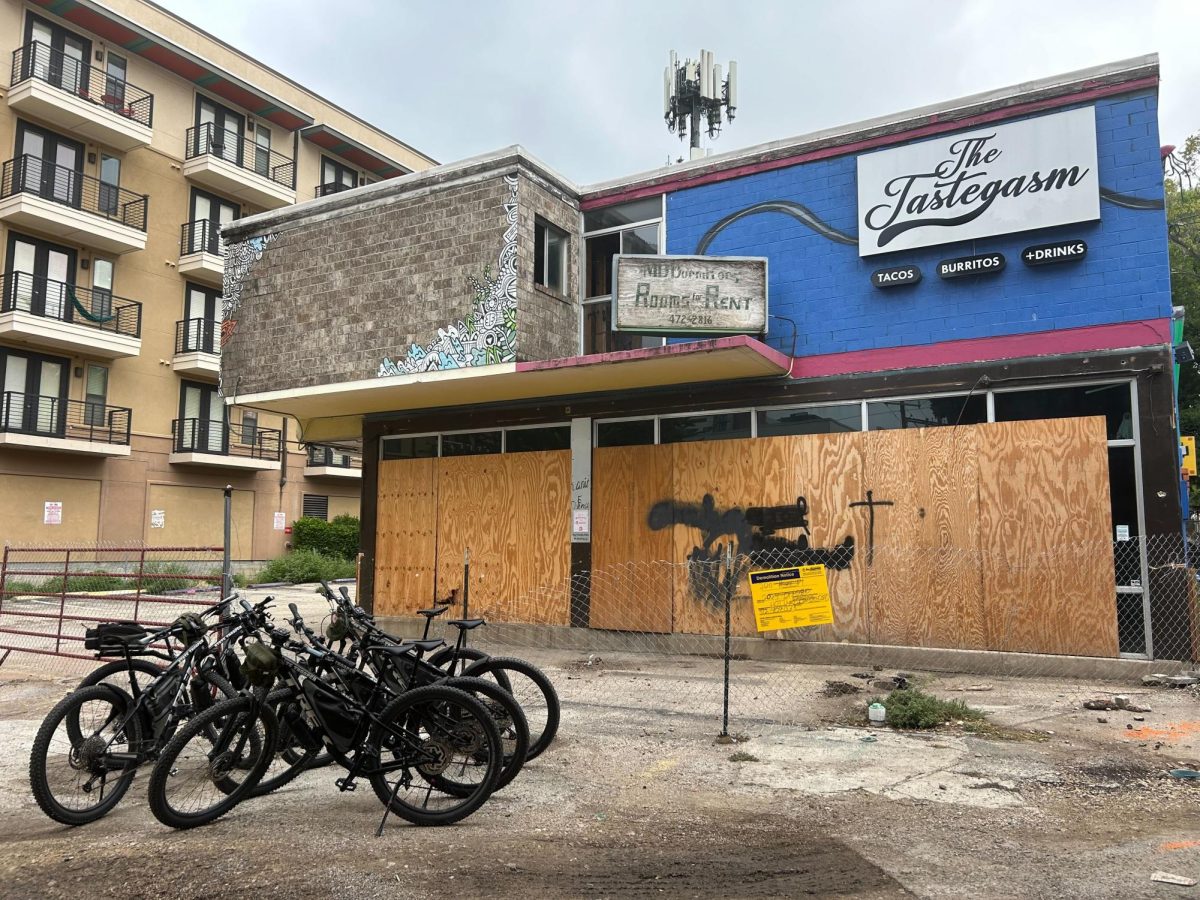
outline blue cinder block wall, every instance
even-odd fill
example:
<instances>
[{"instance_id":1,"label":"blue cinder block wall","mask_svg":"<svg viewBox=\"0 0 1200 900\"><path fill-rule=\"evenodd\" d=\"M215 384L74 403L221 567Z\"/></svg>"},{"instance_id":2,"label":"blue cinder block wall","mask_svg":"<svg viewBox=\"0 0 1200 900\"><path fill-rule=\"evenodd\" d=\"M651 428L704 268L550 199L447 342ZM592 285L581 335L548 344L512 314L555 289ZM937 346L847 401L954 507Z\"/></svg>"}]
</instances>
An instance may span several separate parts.
<instances>
[{"instance_id":1,"label":"blue cinder block wall","mask_svg":"<svg viewBox=\"0 0 1200 900\"><path fill-rule=\"evenodd\" d=\"M860 258L856 247L831 241L786 214L767 211L736 221L716 236L707 254L765 256L769 261L769 312L794 320L798 328L797 357L955 341L1170 317L1171 305L1165 211L1124 208L1101 199L1099 221ZM757 203L782 199L801 203L829 225L846 234L857 235L856 156L852 154L677 191L667 196L667 253L694 254L703 235L724 216ZM1150 90L1084 104L1095 108L1100 188L1144 199L1163 199L1156 91ZM944 281L937 276L936 264L943 259L996 251L1006 254L1007 268L999 275ZM1030 269L1019 258L1025 246L1078 237L1089 244L1085 260ZM878 268L917 264L925 276L918 285L888 289L873 288L869 275ZM792 345L791 326L771 319L768 344L789 352Z\"/></svg>"}]
</instances>

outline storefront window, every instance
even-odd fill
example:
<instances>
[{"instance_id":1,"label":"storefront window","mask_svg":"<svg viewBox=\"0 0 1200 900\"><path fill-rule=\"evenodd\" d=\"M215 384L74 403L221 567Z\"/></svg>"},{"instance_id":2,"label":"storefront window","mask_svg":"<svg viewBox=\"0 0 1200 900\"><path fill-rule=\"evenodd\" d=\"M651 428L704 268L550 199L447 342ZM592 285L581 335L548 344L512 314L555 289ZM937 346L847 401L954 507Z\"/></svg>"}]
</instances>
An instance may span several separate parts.
<instances>
[{"instance_id":1,"label":"storefront window","mask_svg":"<svg viewBox=\"0 0 1200 900\"><path fill-rule=\"evenodd\" d=\"M929 398L917 398L904 400L872 401L867 404L869 430L916 428L979 424L987 422L987 409L986 398L982 395L958 395L949 397Z\"/></svg>"},{"instance_id":2,"label":"storefront window","mask_svg":"<svg viewBox=\"0 0 1200 900\"><path fill-rule=\"evenodd\" d=\"M446 457L500 453L502 448L502 439L500 430L468 433L448 434L442 435L442 456Z\"/></svg>"},{"instance_id":3,"label":"storefront window","mask_svg":"<svg viewBox=\"0 0 1200 900\"><path fill-rule=\"evenodd\" d=\"M406 437L384 438L381 443L381 459L386 460L425 458L438 456L438 439L436 435L428 435L417 437Z\"/></svg>"},{"instance_id":4,"label":"storefront window","mask_svg":"<svg viewBox=\"0 0 1200 900\"><path fill-rule=\"evenodd\" d=\"M746 438L751 437L751 413L746 411L733 413L719 413L691 416L664 418L660 420L660 442L664 444L694 441Z\"/></svg>"},{"instance_id":5,"label":"storefront window","mask_svg":"<svg viewBox=\"0 0 1200 900\"><path fill-rule=\"evenodd\" d=\"M855 403L800 409L770 409L757 411L757 433L759 437L837 433L861 431L861 404Z\"/></svg>"},{"instance_id":6,"label":"storefront window","mask_svg":"<svg viewBox=\"0 0 1200 900\"><path fill-rule=\"evenodd\" d=\"M1105 416L1107 423L1107 440L1133 439L1130 387L1128 383L1118 383L1060 388L998 392L994 396L995 421L1011 421L1092 416Z\"/></svg>"},{"instance_id":7,"label":"storefront window","mask_svg":"<svg viewBox=\"0 0 1200 900\"><path fill-rule=\"evenodd\" d=\"M507 430L505 438L505 451L511 453L522 452L570 449L570 426L557 426L553 427Z\"/></svg>"},{"instance_id":8,"label":"storefront window","mask_svg":"<svg viewBox=\"0 0 1200 900\"><path fill-rule=\"evenodd\" d=\"M640 420L598 423L596 431L596 447L607 447L654 444L654 422L651 418Z\"/></svg>"}]
</instances>

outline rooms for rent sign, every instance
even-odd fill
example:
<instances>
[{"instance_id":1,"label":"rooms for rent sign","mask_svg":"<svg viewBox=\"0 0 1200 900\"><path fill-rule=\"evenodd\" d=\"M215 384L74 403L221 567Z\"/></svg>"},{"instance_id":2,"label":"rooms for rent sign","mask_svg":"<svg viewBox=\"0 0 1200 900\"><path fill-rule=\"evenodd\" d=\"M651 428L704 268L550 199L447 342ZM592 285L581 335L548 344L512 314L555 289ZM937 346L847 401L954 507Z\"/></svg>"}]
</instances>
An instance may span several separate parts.
<instances>
[{"instance_id":1,"label":"rooms for rent sign","mask_svg":"<svg viewBox=\"0 0 1200 900\"><path fill-rule=\"evenodd\" d=\"M857 157L859 239L860 257L989 236L1094 220L1100 218L1095 115L1092 106L939 138Z\"/></svg>"}]
</instances>

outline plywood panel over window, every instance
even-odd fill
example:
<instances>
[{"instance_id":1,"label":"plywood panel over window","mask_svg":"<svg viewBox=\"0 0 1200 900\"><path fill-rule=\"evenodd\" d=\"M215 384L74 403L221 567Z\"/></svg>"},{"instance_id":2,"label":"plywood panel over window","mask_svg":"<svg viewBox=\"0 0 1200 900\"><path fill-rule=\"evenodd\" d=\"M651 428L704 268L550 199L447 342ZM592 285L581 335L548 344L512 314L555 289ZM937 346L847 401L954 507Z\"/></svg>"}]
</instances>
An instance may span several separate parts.
<instances>
[{"instance_id":1,"label":"plywood panel over window","mask_svg":"<svg viewBox=\"0 0 1200 900\"><path fill-rule=\"evenodd\" d=\"M377 526L374 600L376 613L380 615L406 615L431 605L435 599L435 570L437 523L437 460L433 459L381 460L378 470Z\"/></svg>"}]
</instances>

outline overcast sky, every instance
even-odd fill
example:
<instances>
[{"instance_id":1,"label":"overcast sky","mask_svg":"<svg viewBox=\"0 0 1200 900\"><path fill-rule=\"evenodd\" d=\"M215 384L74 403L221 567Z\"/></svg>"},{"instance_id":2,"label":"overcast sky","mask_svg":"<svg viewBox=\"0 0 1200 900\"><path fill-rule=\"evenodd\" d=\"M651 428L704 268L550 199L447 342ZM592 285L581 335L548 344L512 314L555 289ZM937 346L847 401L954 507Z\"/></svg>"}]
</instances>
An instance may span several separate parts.
<instances>
[{"instance_id":1,"label":"overcast sky","mask_svg":"<svg viewBox=\"0 0 1200 900\"><path fill-rule=\"evenodd\" d=\"M704 46L724 68L731 57L739 62L739 116L711 146L722 152L1155 51L1161 55L1160 140L1176 145L1200 128L1200 0L784 0L693 0L520 0L416 2L412 0L159 0L181 16L442 162L518 143L576 182L589 183L661 166L682 147L662 122L662 72L670 49L692 58Z\"/></svg>"}]
</instances>

